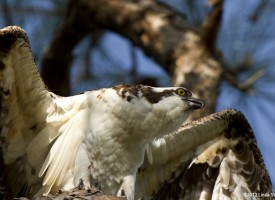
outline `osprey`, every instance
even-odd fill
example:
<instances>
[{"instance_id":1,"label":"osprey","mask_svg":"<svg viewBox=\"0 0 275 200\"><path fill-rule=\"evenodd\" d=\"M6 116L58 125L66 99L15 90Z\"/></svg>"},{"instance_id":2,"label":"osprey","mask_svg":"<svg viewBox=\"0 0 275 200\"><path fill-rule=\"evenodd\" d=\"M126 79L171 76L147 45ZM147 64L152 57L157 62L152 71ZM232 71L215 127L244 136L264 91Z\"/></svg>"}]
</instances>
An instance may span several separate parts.
<instances>
[{"instance_id":1,"label":"osprey","mask_svg":"<svg viewBox=\"0 0 275 200\"><path fill-rule=\"evenodd\" d=\"M239 111L233 110L225 110L180 127L193 110L202 108L204 104L202 100L194 98L189 90L181 87L174 87L158 88L141 85L122 85L85 92L79 95L68 97L60 97L47 90L37 71L26 34L21 28L12 26L0 30L0 91L1 113L0 166L1 172L0 189L4 198L9 199L20 195L30 197L54 194L60 189L69 190L83 183L86 189L99 182L103 191L132 199L142 197L157 199L244 199L250 195L257 194L272 195L272 188L270 179L264 164L253 133L247 121Z\"/></svg>"}]
</instances>

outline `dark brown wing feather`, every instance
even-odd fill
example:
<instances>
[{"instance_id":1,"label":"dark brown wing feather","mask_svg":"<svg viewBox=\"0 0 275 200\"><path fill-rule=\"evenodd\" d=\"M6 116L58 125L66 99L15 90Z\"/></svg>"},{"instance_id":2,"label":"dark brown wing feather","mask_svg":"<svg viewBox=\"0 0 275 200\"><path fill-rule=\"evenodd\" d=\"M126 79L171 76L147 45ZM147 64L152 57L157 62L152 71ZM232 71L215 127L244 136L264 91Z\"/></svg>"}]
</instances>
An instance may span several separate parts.
<instances>
[{"instance_id":1,"label":"dark brown wing feather","mask_svg":"<svg viewBox=\"0 0 275 200\"><path fill-rule=\"evenodd\" d=\"M263 161L261 153L258 147L252 130L249 124L241 112L231 109L219 112L196 121L192 122L181 129L172 137L179 138L173 142L169 143L170 139L166 139L165 145L158 145L153 147L153 163L145 163L141 168L138 177L139 184L146 184L154 179L155 189L143 193L151 197L150 198L159 200L165 199L246 199L250 195L262 195L261 199L273 199L272 186L270 178ZM155 183L156 177L146 173L161 158L165 159L165 156L161 156L164 148L168 149L167 145L179 145L179 149L183 148L187 143L183 141L184 137L179 136L184 135L194 135L195 137L187 137L189 143L194 143L187 156L177 156L178 162L172 161L162 161L162 167L170 170L170 177L159 183ZM204 140L204 144L200 143L196 144L196 140ZM182 154L187 154L188 151L184 150ZM170 167L172 162L174 169ZM171 155L176 152L170 152ZM207 137L207 135L215 134ZM145 180L146 175L148 180ZM162 172L166 170L161 169Z\"/></svg>"}]
</instances>

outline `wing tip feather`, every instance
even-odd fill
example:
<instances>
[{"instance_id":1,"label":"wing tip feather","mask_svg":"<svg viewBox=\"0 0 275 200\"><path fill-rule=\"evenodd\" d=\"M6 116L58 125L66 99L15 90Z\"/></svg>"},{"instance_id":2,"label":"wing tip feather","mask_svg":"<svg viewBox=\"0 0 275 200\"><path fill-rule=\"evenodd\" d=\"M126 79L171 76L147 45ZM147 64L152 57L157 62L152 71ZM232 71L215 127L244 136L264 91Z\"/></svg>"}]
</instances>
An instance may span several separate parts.
<instances>
[{"instance_id":1,"label":"wing tip feather","mask_svg":"<svg viewBox=\"0 0 275 200\"><path fill-rule=\"evenodd\" d=\"M4 54L8 54L10 50L11 50L13 46L19 38L20 38L26 41L26 44L29 44L28 38L26 33L25 30L17 26L9 26L2 29L0 29L0 52Z\"/></svg>"}]
</instances>

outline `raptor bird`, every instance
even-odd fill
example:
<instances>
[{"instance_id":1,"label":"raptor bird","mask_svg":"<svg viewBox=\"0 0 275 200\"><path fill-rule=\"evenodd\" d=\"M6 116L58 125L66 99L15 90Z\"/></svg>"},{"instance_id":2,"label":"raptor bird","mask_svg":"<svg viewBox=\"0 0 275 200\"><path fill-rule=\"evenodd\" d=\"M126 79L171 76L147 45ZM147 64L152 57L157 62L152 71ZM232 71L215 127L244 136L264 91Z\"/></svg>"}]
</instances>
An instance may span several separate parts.
<instances>
[{"instance_id":1,"label":"raptor bird","mask_svg":"<svg viewBox=\"0 0 275 200\"><path fill-rule=\"evenodd\" d=\"M125 196L130 200L141 197L149 199L247 199L256 194L264 194L266 198L272 198L272 188L270 179L251 128L245 118L239 111L231 109L222 111L180 127L193 110L202 108L204 104L202 100L193 97L190 91L182 87L170 87L160 88L141 85L122 85L90 91L72 97L62 97L54 94L47 90L36 68L26 33L21 28L13 26L0 29L0 110L1 144L0 165L1 172L0 191L4 199L21 196L33 197L56 193L59 189L68 190L77 187L81 182L86 189L99 182L103 191L121 196Z\"/></svg>"}]
</instances>

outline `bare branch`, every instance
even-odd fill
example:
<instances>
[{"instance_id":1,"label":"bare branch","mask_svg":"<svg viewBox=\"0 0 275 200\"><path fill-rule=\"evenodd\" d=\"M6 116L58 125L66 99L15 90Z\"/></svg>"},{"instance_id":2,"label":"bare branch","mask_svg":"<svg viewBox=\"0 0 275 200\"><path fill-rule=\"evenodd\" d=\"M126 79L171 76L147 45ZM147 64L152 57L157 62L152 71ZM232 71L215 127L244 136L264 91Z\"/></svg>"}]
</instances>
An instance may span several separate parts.
<instances>
[{"instance_id":1,"label":"bare branch","mask_svg":"<svg viewBox=\"0 0 275 200\"><path fill-rule=\"evenodd\" d=\"M224 78L233 86L242 91L247 92L251 94L254 94L255 92L253 88L253 84L260 78L263 76L264 76L265 72L264 70L260 70L256 72L246 80L243 82L239 82L236 76L236 74L228 73L230 72L225 73Z\"/></svg>"},{"instance_id":2,"label":"bare branch","mask_svg":"<svg viewBox=\"0 0 275 200\"><path fill-rule=\"evenodd\" d=\"M214 54L216 53L216 42L218 31L219 30L222 17L222 12L223 0L209 0L208 2L208 6L211 7L212 7L212 12L210 12L208 16L205 19L202 25L200 34L202 43L204 43L207 49Z\"/></svg>"},{"instance_id":3,"label":"bare branch","mask_svg":"<svg viewBox=\"0 0 275 200\"><path fill-rule=\"evenodd\" d=\"M46 84L51 91L60 95L68 95L70 90L69 77L70 67L72 60L72 51L78 43L87 33L87 29L83 29L76 16L71 6L74 6L70 3L68 11L69 15L67 16L65 21L60 25L56 31L52 40L45 53L43 57L41 74ZM81 9L82 8L76 8Z\"/></svg>"}]
</instances>

